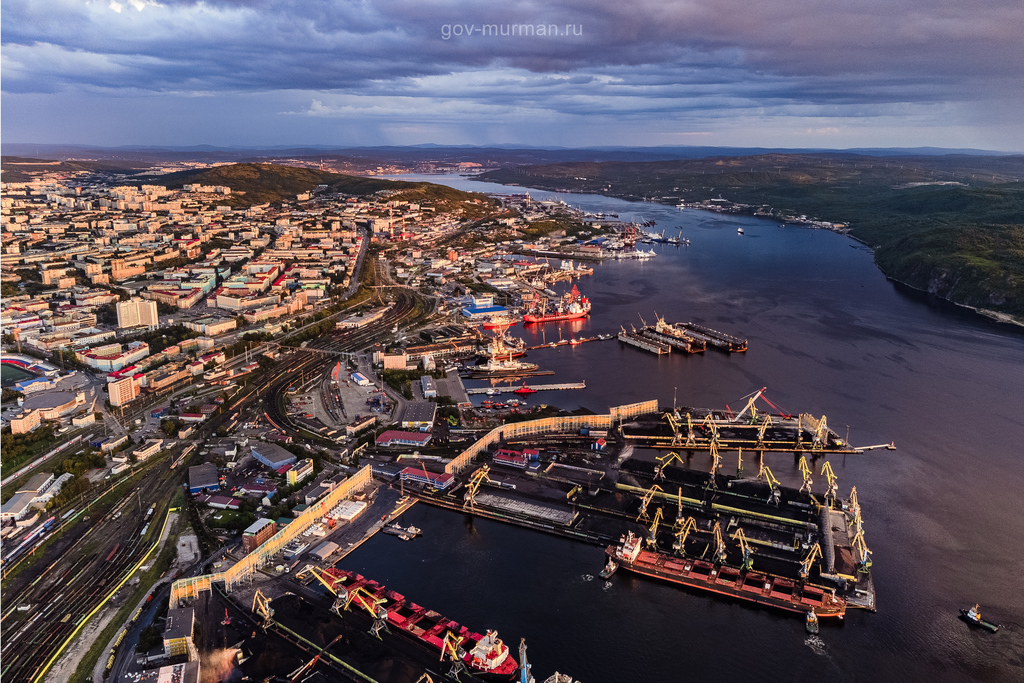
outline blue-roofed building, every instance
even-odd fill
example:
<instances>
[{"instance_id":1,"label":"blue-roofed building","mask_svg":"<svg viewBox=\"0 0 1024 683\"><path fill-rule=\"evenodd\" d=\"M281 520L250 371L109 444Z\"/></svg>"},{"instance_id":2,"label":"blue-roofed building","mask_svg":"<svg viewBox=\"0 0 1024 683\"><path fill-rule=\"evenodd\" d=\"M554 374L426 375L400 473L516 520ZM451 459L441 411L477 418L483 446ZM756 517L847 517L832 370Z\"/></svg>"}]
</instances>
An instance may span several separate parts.
<instances>
[{"instance_id":1,"label":"blue-roofed building","mask_svg":"<svg viewBox=\"0 0 1024 683\"><path fill-rule=\"evenodd\" d=\"M470 320L482 320L506 312L507 308L500 306L467 306L462 309L463 315Z\"/></svg>"}]
</instances>

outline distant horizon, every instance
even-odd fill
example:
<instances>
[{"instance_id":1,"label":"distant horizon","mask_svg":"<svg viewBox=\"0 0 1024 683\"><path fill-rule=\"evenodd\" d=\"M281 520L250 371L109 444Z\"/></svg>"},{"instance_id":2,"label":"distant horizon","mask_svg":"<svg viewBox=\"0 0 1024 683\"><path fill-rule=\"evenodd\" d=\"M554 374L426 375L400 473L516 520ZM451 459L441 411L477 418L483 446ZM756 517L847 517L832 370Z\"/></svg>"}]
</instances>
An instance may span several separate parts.
<instances>
[{"instance_id":1,"label":"distant horizon","mask_svg":"<svg viewBox=\"0 0 1024 683\"><path fill-rule=\"evenodd\" d=\"M429 142L410 144L384 144L380 145L307 143L264 145L253 144L241 145L205 143L188 145L131 143L113 145L81 143L27 142L2 141L0 151L5 155L16 156L26 152L6 151L8 147L97 150L102 151L168 151L180 153L187 152L279 152L308 150L324 152L362 150L471 150L542 151L669 152L676 150L706 151L727 150L753 153L915 153L926 155L952 154L998 156L1011 156L1024 154L1024 150L945 147L930 145L905 146L839 147L798 147L750 145L599 145L578 146L558 145L530 145L515 143L473 144L444 144Z\"/></svg>"}]
</instances>

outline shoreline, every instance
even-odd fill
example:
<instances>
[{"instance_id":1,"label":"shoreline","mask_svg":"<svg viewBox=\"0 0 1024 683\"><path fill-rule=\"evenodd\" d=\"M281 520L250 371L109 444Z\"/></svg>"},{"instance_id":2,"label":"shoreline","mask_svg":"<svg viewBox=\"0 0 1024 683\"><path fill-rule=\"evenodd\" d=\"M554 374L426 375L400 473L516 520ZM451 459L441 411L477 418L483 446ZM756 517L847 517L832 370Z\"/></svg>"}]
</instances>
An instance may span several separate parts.
<instances>
[{"instance_id":1,"label":"shoreline","mask_svg":"<svg viewBox=\"0 0 1024 683\"><path fill-rule=\"evenodd\" d=\"M825 229L850 238L870 249L873 256L874 265L886 279L970 311L994 322L1024 327L1024 318L1011 314L970 305L910 284L887 272L879 265L875 256L876 248L863 239L852 234L849 223L845 222L846 227L839 229L788 221L774 216L759 216L748 210L728 211L714 211L710 209L693 206L686 209L700 210L719 215L728 213L770 220L783 220L784 224L803 229ZM641 203L614 193L598 194L561 189L550 189L543 187L535 187L535 189L556 193L566 191L571 193L597 197L610 197L624 201ZM508 187L527 187L522 185L513 186L491 180L474 178L459 174L459 177L502 185ZM656 200L651 202L662 206L671 207L675 205Z\"/></svg>"}]
</instances>

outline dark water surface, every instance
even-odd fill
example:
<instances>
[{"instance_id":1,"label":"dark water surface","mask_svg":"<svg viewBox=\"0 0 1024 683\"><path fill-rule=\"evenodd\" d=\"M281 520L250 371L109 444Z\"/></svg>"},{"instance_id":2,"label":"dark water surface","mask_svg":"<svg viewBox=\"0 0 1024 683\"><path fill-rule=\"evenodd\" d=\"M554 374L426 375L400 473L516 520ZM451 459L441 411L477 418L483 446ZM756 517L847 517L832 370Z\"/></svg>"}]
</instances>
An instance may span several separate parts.
<instances>
[{"instance_id":1,"label":"dark water surface","mask_svg":"<svg viewBox=\"0 0 1024 683\"><path fill-rule=\"evenodd\" d=\"M828 415L829 426L858 446L894 441L899 450L831 458L844 496L856 485L864 513L866 538L873 555L879 613L851 611L843 624L823 624L819 640L806 638L801 620L620 573L607 584L595 576L602 566L602 549L419 505L405 519L424 529L424 537L408 544L380 535L351 555L345 565L386 583L416 601L476 629L495 628L513 646L524 636L539 680L557 669L588 683L627 681L754 680L889 681L1024 681L1024 333L948 305L933 303L884 279L868 250L849 238L831 232L779 227L775 222L589 196L561 194L570 205L657 220L657 229L691 238L689 249L655 245L659 257L649 262L606 262L577 284L594 304L588 321L561 324L562 336L590 336L663 315L670 321L695 321L750 340L748 353L654 356L612 340L531 352L528 359L557 374L537 381L587 381L587 390L532 395L530 402L605 412L609 406L656 398L663 403L720 408L761 387L785 411ZM957 609L980 602L986 617L1005 626L995 635L970 629L957 619ZM767 455L772 470L786 485L800 482L792 454ZM559 339L558 324L513 330L532 344ZM427 176L428 180L481 191L523 191L456 178ZM727 453L726 473L735 467L735 453ZM535 198L554 195L531 189Z\"/></svg>"}]
</instances>

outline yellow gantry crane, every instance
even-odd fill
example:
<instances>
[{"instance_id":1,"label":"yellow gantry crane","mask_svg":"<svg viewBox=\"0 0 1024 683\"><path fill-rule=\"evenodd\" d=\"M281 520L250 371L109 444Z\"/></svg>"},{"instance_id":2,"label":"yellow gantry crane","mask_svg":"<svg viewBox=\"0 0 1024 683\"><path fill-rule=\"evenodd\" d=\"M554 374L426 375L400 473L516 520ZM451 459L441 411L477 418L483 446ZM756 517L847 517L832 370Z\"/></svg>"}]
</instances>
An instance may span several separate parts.
<instances>
[{"instance_id":1,"label":"yellow gantry crane","mask_svg":"<svg viewBox=\"0 0 1024 683\"><path fill-rule=\"evenodd\" d=\"M812 566L815 561L819 559L822 555L820 544L815 543L808 555L801 563L799 571L799 575L801 579L806 579L810 572Z\"/></svg>"},{"instance_id":2,"label":"yellow gantry crane","mask_svg":"<svg viewBox=\"0 0 1024 683\"><path fill-rule=\"evenodd\" d=\"M386 602L386 598L378 598L361 585L348 592L348 598L345 607L346 611L353 602L362 607L373 617L374 621L369 632L380 639L380 630L387 630L387 620L388 610L382 605Z\"/></svg>"},{"instance_id":3,"label":"yellow gantry crane","mask_svg":"<svg viewBox=\"0 0 1024 683\"><path fill-rule=\"evenodd\" d=\"M720 523L716 520L713 530L713 537L715 545L715 550L713 556L713 562L716 564L723 564L727 557L727 549L721 529Z\"/></svg>"},{"instance_id":4,"label":"yellow gantry crane","mask_svg":"<svg viewBox=\"0 0 1024 683\"><path fill-rule=\"evenodd\" d=\"M681 424L674 414L670 412L666 412L663 417L669 424L673 433L673 438L671 445L675 446L681 441Z\"/></svg>"},{"instance_id":5,"label":"yellow gantry crane","mask_svg":"<svg viewBox=\"0 0 1024 683\"><path fill-rule=\"evenodd\" d=\"M691 447L696 446L696 441L693 427L693 423L691 414L688 411L686 415L687 425L687 433L686 446Z\"/></svg>"},{"instance_id":6,"label":"yellow gantry crane","mask_svg":"<svg viewBox=\"0 0 1024 683\"><path fill-rule=\"evenodd\" d=\"M664 479L664 469L668 467L673 461L677 461L685 467L685 463L678 453L674 452L670 452L664 456L658 456L656 459L658 463L655 468L655 479Z\"/></svg>"},{"instance_id":7,"label":"yellow gantry crane","mask_svg":"<svg viewBox=\"0 0 1024 683\"><path fill-rule=\"evenodd\" d=\"M464 507L470 509L474 508L476 503L475 496L480 487L484 481L494 483L489 477L490 469L488 465L482 465L471 477L467 485L467 491L464 497Z\"/></svg>"},{"instance_id":8,"label":"yellow gantry crane","mask_svg":"<svg viewBox=\"0 0 1024 683\"><path fill-rule=\"evenodd\" d=\"M717 445L719 438L719 433L717 424L714 420L713 421L709 413L702 422L701 426L711 432L711 443Z\"/></svg>"},{"instance_id":9,"label":"yellow gantry crane","mask_svg":"<svg viewBox=\"0 0 1024 683\"><path fill-rule=\"evenodd\" d=\"M262 617L261 627L265 630L272 624L274 611L270 604L271 600L264 595L258 588L254 594L253 605L251 611Z\"/></svg>"},{"instance_id":10,"label":"yellow gantry crane","mask_svg":"<svg viewBox=\"0 0 1024 683\"><path fill-rule=\"evenodd\" d=\"M770 414L766 414L762 424L758 427L757 446L760 447L764 445L764 436L768 427L773 426L773 422Z\"/></svg>"},{"instance_id":11,"label":"yellow gantry crane","mask_svg":"<svg viewBox=\"0 0 1024 683\"><path fill-rule=\"evenodd\" d=\"M636 519L638 521L648 522L651 519L647 513L647 508L657 491L662 491L661 487L655 484L651 489L647 491L642 499L641 504L640 511Z\"/></svg>"},{"instance_id":12,"label":"yellow gantry crane","mask_svg":"<svg viewBox=\"0 0 1024 683\"><path fill-rule=\"evenodd\" d=\"M738 527L736 531L731 536L732 539L737 541L743 554L743 560L741 569L746 571L753 569L752 550L741 528Z\"/></svg>"},{"instance_id":13,"label":"yellow gantry crane","mask_svg":"<svg viewBox=\"0 0 1024 683\"><path fill-rule=\"evenodd\" d=\"M453 667L449 672L449 676L458 679L460 674L466 670L464 659L464 650L460 647L465 638L460 636L456 636L450 631L446 631L442 646L440 661L443 662L447 659L453 663Z\"/></svg>"},{"instance_id":14,"label":"yellow gantry crane","mask_svg":"<svg viewBox=\"0 0 1024 683\"><path fill-rule=\"evenodd\" d=\"M818 422L816 427L812 444L812 450L822 450L827 443L828 431L826 415L822 415L821 419Z\"/></svg>"},{"instance_id":15,"label":"yellow gantry crane","mask_svg":"<svg viewBox=\"0 0 1024 683\"><path fill-rule=\"evenodd\" d=\"M810 494L813 481L812 481L811 476L813 472L807 463L806 458L801 456L798 466L803 479L803 482L800 488L800 492Z\"/></svg>"},{"instance_id":16,"label":"yellow gantry crane","mask_svg":"<svg viewBox=\"0 0 1024 683\"><path fill-rule=\"evenodd\" d=\"M757 477L758 480L763 480L769 486L771 491L768 502L777 506L780 502L781 490L781 485L768 466L762 462Z\"/></svg>"},{"instance_id":17,"label":"yellow gantry crane","mask_svg":"<svg viewBox=\"0 0 1024 683\"><path fill-rule=\"evenodd\" d=\"M649 546L656 546L657 542L657 532L659 523L663 520L663 511L662 507L658 507L655 513L646 541Z\"/></svg>"},{"instance_id":18,"label":"yellow gantry crane","mask_svg":"<svg viewBox=\"0 0 1024 683\"><path fill-rule=\"evenodd\" d=\"M830 462L826 461L823 465L820 473L826 477L828 484L828 488L825 495L825 501L827 506L832 507L837 496L838 492L837 478L831 466Z\"/></svg>"},{"instance_id":19,"label":"yellow gantry crane","mask_svg":"<svg viewBox=\"0 0 1024 683\"><path fill-rule=\"evenodd\" d=\"M696 523L693 517L686 517L684 521L680 524L678 529L674 534L675 538L673 544L673 550L678 554L684 554L685 550L685 543L689 534L696 529Z\"/></svg>"},{"instance_id":20,"label":"yellow gantry crane","mask_svg":"<svg viewBox=\"0 0 1024 683\"><path fill-rule=\"evenodd\" d=\"M714 477L720 470L722 466L722 458L719 453L717 442L711 442L710 453L712 461L710 474Z\"/></svg>"},{"instance_id":21,"label":"yellow gantry crane","mask_svg":"<svg viewBox=\"0 0 1024 683\"><path fill-rule=\"evenodd\" d=\"M853 540L853 546L858 554L857 560L858 570L861 572L868 572L872 564L871 556L872 552L868 548L864 539L864 533L862 529L856 535Z\"/></svg>"}]
</instances>

